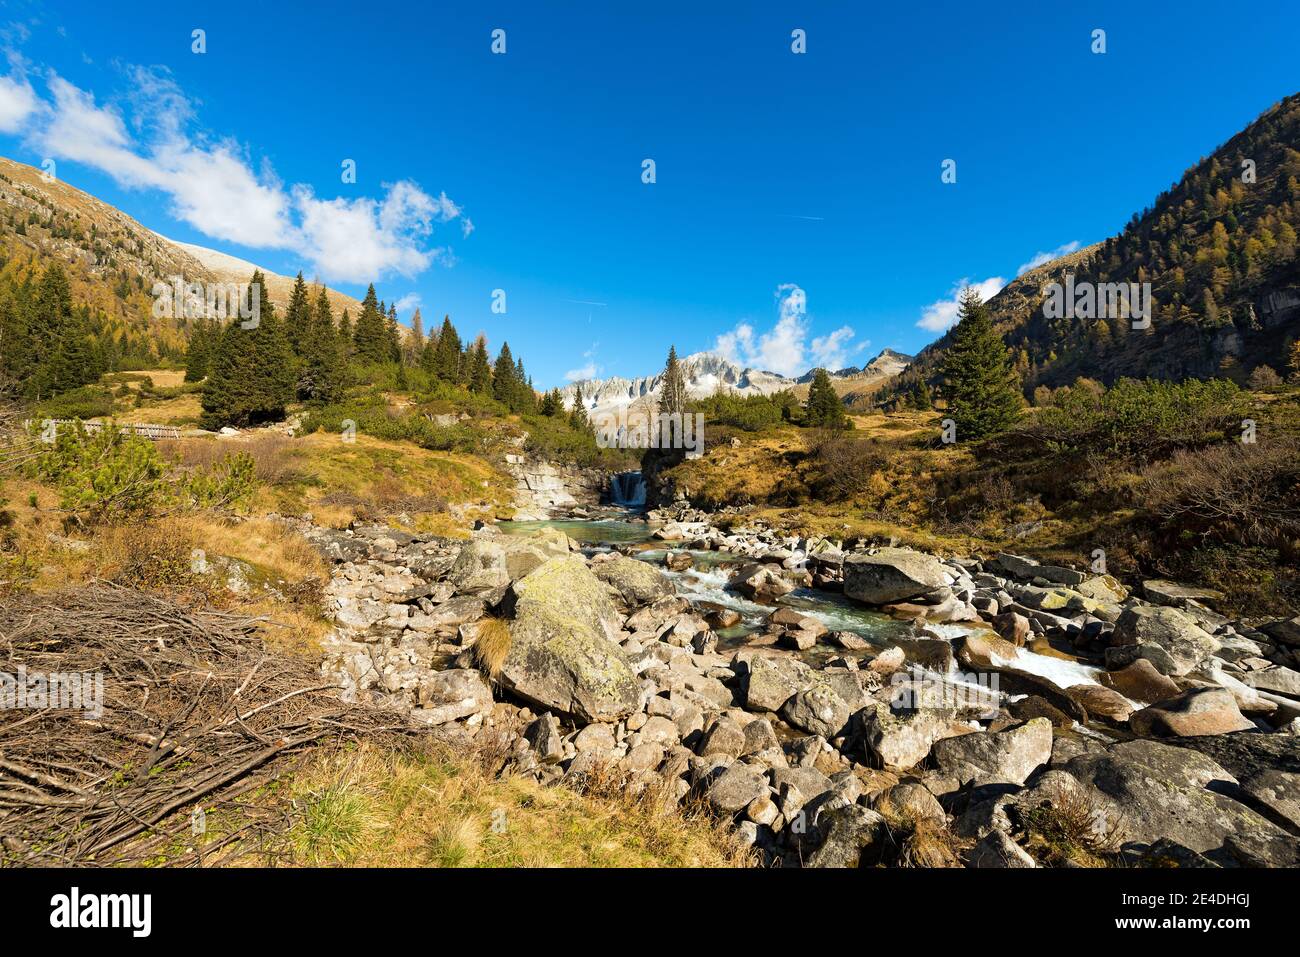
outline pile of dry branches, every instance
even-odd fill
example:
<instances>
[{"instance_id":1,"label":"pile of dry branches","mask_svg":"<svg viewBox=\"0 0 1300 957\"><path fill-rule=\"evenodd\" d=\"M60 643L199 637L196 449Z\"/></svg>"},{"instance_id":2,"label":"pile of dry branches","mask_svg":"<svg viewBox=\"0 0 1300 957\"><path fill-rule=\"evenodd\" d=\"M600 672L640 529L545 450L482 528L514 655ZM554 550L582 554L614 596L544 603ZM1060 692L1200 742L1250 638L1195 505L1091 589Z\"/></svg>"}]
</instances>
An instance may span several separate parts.
<instances>
[{"instance_id":1,"label":"pile of dry branches","mask_svg":"<svg viewBox=\"0 0 1300 957\"><path fill-rule=\"evenodd\" d=\"M286 761L316 743L398 732L407 727L403 715L344 703L308 661L267 654L257 634L257 619L209 610L190 611L163 598L97 581L86 587L54 595L21 596L0 605L0 680L8 676L9 705L15 704L15 677L59 674L102 674L102 714L86 699L77 707L30 707L0 709L0 863L27 865L116 864L161 861L187 863L214 852L249 836L238 828L197 842L191 835L195 808L209 815L282 773Z\"/></svg>"}]
</instances>

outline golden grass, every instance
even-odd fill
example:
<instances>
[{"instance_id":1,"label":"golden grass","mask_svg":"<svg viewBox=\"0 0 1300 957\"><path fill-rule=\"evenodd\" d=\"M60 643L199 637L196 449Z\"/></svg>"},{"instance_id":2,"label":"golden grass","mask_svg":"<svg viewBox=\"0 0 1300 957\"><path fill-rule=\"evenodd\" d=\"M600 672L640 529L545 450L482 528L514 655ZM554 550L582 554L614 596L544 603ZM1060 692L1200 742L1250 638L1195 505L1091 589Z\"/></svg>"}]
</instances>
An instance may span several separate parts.
<instances>
[{"instance_id":1,"label":"golden grass","mask_svg":"<svg viewBox=\"0 0 1300 957\"><path fill-rule=\"evenodd\" d=\"M482 620L477 624L475 642L472 648L473 663L490 678L496 679L511 647L511 634L508 623L503 620L489 617Z\"/></svg>"},{"instance_id":2,"label":"golden grass","mask_svg":"<svg viewBox=\"0 0 1300 957\"><path fill-rule=\"evenodd\" d=\"M269 801L286 803L293 822L278 859L293 866L466 867L718 867L750 865L751 859L724 825L700 815L666 812L653 803L622 794L616 797L580 793L562 786L545 787L519 775L492 776L474 758L437 751L392 750L373 744L317 752ZM254 848L246 862L258 863Z\"/></svg>"}]
</instances>

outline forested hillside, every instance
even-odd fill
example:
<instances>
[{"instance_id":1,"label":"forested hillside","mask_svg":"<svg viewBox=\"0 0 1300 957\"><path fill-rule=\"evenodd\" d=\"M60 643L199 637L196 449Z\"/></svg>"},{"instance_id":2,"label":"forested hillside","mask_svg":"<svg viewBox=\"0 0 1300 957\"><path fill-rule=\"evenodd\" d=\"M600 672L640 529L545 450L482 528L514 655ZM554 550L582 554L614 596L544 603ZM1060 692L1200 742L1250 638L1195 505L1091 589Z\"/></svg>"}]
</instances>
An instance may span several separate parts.
<instances>
[{"instance_id":1,"label":"forested hillside","mask_svg":"<svg viewBox=\"0 0 1300 957\"><path fill-rule=\"evenodd\" d=\"M1057 388L1083 376L1110 383L1122 377L1205 378L1223 375L1243 381L1260 364L1283 372L1289 345L1300 331L1300 266L1297 259L1297 230L1300 226L1300 95L1292 95L1271 108L1241 132L1191 168L1150 207L1135 214L1119 235L1023 274L988 300L995 326L1011 350L1027 395L1039 384ZM1128 322L1114 319L1049 318L1043 313L1044 288L1072 273L1075 283L1150 283L1154 311L1149 329L1135 331ZM920 375L934 382L938 358L951 342L952 331L923 351L899 382L902 391L910 390Z\"/></svg>"}]
</instances>

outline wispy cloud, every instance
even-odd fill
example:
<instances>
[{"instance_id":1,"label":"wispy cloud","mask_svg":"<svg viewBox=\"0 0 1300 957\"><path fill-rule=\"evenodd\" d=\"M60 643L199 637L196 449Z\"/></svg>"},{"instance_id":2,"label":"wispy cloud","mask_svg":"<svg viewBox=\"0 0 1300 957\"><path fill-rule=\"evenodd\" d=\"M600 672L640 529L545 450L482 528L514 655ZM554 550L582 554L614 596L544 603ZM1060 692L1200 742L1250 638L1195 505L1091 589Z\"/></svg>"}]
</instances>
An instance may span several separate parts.
<instances>
[{"instance_id":1,"label":"wispy cloud","mask_svg":"<svg viewBox=\"0 0 1300 957\"><path fill-rule=\"evenodd\" d=\"M196 126L196 109L167 70L127 68L130 91L116 102L100 102L94 94L51 72L47 73L48 98L39 97L19 70L0 80L0 131L23 133L28 144L48 157L80 163L106 173L125 188L158 191L170 198L172 215L207 236L251 248L287 250L302 256L315 273L330 281L363 282L394 273L412 277L438 261L451 262L450 250L430 243L435 224L459 220L463 237L474 229L461 208L444 193L430 194L409 179L383 184L379 197L320 197L309 184L284 185L267 162L256 168L245 147L231 137L217 137Z\"/></svg>"},{"instance_id":2,"label":"wispy cloud","mask_svg":"<svg viewBox=\"0 0 1300 957\"><path fill-rule=\"evenodd\" d=\"M1080 242L1076 240L1064 244L1048 252L1038 252L1027 262L1018 267L1016 275L1019 276L1052 260L1076 251L1080 248Z\"/></svg>"},{"instance_id":3,"label":"wispy cloud","mask_svg":"<svg viewBox=\"0 0 1300 957\"><path fill-rule=\"evenodd\" d=\"M594 360L599 343L593 342L590 348L583 353L583 358L587 360L582 366L565 372L565 380L571 383L594 379L600 374L601 368Z\"/></svg>"},{"instance_id":4,"label":"wispy cloud","mask_svg":"<svg viewBox=\"0 0 1300 957\"><path fill-rule=\"evenodd\" d=\"M920 320L915 324L919 327L934 332L944 332L957 322L960 296L964 289L970 286L978 292L982 300L988 300L1006 285L1004 277L996 276L979 281L973 282L965 278L957 281L951 288L949 297L932 303L924 308Z\"/></svg>"},{"instance_id":5,"label":"wispy cloud","mask_svg":"<svg viewBox=\"0 0 1300 957\"><path fill-rule=\"evenodd\" d=\"M867 348L870 344L869 339L853 345L855 334L854 329L844 325L826 336L814 338L811 343L811 349L814 365L833 372L849 366L851 357Z\"/></svg>"},{"instance_id":6,"label":"wispy cloud","mask_svg":"<svg viewBox=\"0 0 1300 957\"><path fill-rule=\"evenodd\" d=\"M413 292L400 297L394 305L399 314L405 314L413 311L422 304L422 298L419 293Z\"/></svg>"},{"instance_id":7,"label":"wispy cloud","mask_svg":"<svg viewBox=\"0 0 1300 957\"><path fill-rule=\"evenodd\" d=\"M37 95L31 86L19 62L14 61L13 72L8 76L0 77L0 133L14 133L20 131L40 105Z\"/></svg>"}]
</instances>

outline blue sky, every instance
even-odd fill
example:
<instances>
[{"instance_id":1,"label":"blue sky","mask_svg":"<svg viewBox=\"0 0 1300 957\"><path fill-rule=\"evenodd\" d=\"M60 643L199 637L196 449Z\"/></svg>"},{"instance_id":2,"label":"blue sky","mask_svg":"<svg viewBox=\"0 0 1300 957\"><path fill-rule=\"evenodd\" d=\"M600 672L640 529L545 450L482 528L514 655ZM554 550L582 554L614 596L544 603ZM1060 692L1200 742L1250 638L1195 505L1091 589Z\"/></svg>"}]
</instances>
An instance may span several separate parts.
<instances>
[{"instance_id":1,"label":"blue sky","mask_svg":"<svg viewBox=\"0 0 1300 957\"><path fill-rule=\"evenodd\" d=\"M224 250L286 274L302 270L358 296L372 274L382 298L420 304L427 325L449 313L463 335L485 331L494 350L505 338L541 387L580 373L636 375L658 369L671 342L683 353L722 346L741 361L791 373L818 363L859 364L886 346L912 353L935 337L961 280L992 290L1040 253L1106 238L1197 160L1299 85L1300 5L1117 4L583 3L175 3L12 2L0 8L7 75L0 82L0 153L34 165L54 157L59 177L102 198L167 236ZM940 182L943 160L957 160L957 183ZM491 53L491 31L506 30L506 54ZM1093 29L1106 30L1106 54L1091 53ZM791 52L793 29L806 30L806 54ZM491 312L493 289L506 290L506 314ZM343 160L356 160L357 183L341 182ZM205 30L206 53L192 53L192 30ZM656 183L641 182L645 158L655 160Z\"/></svg>"}]
</instances>

